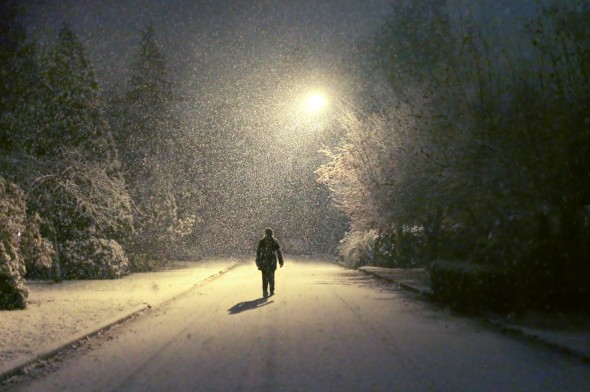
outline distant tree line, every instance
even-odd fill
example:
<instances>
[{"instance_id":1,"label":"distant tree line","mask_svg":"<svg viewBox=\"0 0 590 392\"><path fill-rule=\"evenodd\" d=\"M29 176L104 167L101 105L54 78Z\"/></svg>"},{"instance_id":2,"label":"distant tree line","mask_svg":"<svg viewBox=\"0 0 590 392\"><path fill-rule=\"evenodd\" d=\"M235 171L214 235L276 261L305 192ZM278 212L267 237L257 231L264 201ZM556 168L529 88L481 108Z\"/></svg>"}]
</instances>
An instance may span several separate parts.
<instances>
[{"instance_id":1,"label":"distant tree line","mask_svg":"<svg viewBox=\"0 0 590 392\"><path fill-rule=\"evenodd\" d=\"M329 187L334 201L351 220L351 228L340 245L341 256L352 266L367 264L403 267L430 266L435 292L457 305L490 307L501 310L533 306L543 308L586 306L590 297L590 73L590 6L584 1L576 0L539 6L537 17L522 22L520 31L501 42L498 38L507 33L482 24L472 17L451 13L445 0L411 1L395 1L386 23L370 45L358 47L359 67L355 69L361 93L356 106L343 111L338 126L347 134L342 146L326 151L331 160L317 171L319 181Z\"/></svg>"},{"instance_id":2,"label":"distant tree line","mask_svg":"<svg viewBox=\"0 0 590 392\"><path fill-rule=\"evenodd\" d=\"M199 196L198 186L177 173L186 173L196 152L186 142L183 125L176 116L175 103L179 99L168 79L166 61L154 38L154 29L148 26L143 31L124 94L110 102L105 102L83 45L69 26L63 25L52 47L40 48L28 39L15 8L2 1L0 31L0 309L25 308L27 292L24 278L81 279L119 278L133 270L150 269L165 260L186 255L189 249L183 240L195 230L197 220L192 207Z\"/></svg>"}]
</instances>

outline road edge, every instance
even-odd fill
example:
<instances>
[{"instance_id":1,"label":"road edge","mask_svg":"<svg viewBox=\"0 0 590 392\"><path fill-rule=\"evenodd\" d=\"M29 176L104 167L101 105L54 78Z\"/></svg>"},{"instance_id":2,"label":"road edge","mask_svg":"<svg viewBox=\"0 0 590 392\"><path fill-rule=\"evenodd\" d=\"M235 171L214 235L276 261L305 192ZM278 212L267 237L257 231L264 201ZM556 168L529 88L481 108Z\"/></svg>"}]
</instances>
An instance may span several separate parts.
<instances>
[{"instance_id":1,"label":"road edge","mask_svg":"<svg viewBox=\"0 0 590 392\"><path fill-rule=\"evenodd\" d=\"M524 329L517 326L510 325L490 317L479 317L478 319L482 322L502 333L505 333L534 342L552 350L558 351L571 357L576 358L586 363L590 363L590 356L586 351L574 349L552 341L536 334L528 332ZM377 272L365 269L361 267L357 270L374 277L378 279L397 284L403 289L417 293L428 299L432 300L436 299L432 291L417 287L389 277L381 275Z\"/></svg>"},{"instance_id":2,"label":"road edge","mask_svg":"<svg viewBox=\"0 0 590 392\"><path fill-rule=\"evenodd\" d=\"M433 299L433 294L432 290L428 289L421 288L407 283L381 275L377 272L365 269L361 267L357 270L366 274L388 282L397 284L403 289L417 293L429 299Z\"/></svg>"}]
</instances>

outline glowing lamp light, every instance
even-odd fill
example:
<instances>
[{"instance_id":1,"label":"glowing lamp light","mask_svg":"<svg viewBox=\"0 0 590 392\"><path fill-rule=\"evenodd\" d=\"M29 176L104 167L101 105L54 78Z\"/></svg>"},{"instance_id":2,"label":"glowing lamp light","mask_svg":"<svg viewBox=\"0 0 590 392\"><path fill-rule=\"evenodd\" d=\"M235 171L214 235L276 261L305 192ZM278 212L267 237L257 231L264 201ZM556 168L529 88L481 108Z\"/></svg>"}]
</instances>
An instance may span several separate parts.
<instances>
[{"instance_id":1,"label":"glowing lamp light","mask_svg":"<svg viewBox=\"0 0 590 392\"><path fill-rule=\"evenodd\" d=\"M324 98L320 95L315 94L317 95L313 95L308 99L307 103L307 107L308 111L315 112L319 111L320 110L324 107L326 103Z\"/></svg>"}]
</instances>

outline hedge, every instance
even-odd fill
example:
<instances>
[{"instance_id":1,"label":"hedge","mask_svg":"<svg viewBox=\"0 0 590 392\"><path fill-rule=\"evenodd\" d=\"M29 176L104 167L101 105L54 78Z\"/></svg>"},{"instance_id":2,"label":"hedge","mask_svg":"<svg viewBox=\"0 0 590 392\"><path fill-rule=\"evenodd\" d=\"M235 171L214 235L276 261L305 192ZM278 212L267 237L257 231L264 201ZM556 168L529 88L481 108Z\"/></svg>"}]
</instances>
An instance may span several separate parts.
<instances>
[{"instance_id":1,"label":"hedge","mask_svg":"<svg viewBox=\"0 0 590 392\"><path fill-rule=\"evenodd\" d=\"M464 262L437 261L430 266L431 285L435 298L451 305L456 308L468 310L476 310L487 309L503 313L512 310L516 305L515 301L517 297L517 282L514 273L510 269Z\"/></svg>"},{"instance_id":2,"label":"hedge","mask_svg":"<svg viewBox=\"0 0 590 392\"><path fill-rule=\"evenodd\" d=\"M548 269L539 264L527 263L527 269L522 266L509 268L465 262L435 261L431 266L430 271L432 291L437 299L456 308L468 310L490 310L502 313L530 309L554 311L570 310L589 311L590 295L590 268L577 269L563 265L561 269Z\"/></svg>"}]
</instances>

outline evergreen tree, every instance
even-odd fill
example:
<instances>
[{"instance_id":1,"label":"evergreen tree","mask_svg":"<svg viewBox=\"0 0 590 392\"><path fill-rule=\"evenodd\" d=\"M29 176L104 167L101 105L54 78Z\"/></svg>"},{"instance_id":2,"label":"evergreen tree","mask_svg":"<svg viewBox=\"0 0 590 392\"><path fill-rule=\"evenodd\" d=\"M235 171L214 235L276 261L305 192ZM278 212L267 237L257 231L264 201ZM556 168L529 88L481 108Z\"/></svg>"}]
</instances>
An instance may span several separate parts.
<instances>
[{"instance_id":1,"label":"evergreen tree","mask_svg":"<svg viewBox=\"0 0 590 392\"><path fill-rule=\"evenodd\" d=\"M104 107L97 82L91 65L87 59L83 46L69 26L63 25L59 32L57 43L54 48L43 56L43 65L41 73L41 88L40 92L42 108L39 112L42 117L39 122L44 125L39 128L33 143L32 152L39 157L63 157L76 153L80 159L104 162L116 170L117 156L114 142L104 115Z\"/></svg>"},{"instance_id":2,"label":"evergreen tree","mask_svg":"<svg viewBox=\"0 0 590 392\"><path fill-rule=\"evenodd\" d=\"M25 152L26 142L31 139L31 131L34 127L34 106L39 78L37 65L35 59L35 45L29 41L25 29L18 21L19 9L8 2L0 1L0 13L4 16L0 21L0 179L2 183L0 217L4 232L4 255L1 262L5 281L0 289L3 296L11 299L3 303L0 307L24 307L26 298L26 289L23 277L26 271L27 277L42 270L47 271L52 266L53 246L39 231L43 219L25 203L25 194L21 188L30 183L38 172L34 159ZM18 291L11 294L5 291L7 288ZM6 285L10 279L15 279L12 284ZM19 248L9 249L12 245Z\"/></svg>"},{"instance_id":3,"label":"evergreen tree","mask_svg":"<svg viewBox=\"0 0 590 392\"><path fill-rule=\"evenodd\" d=\"M190 207L194 194L194 184L186 183L187 155L183 145L182 128L175 111L178 100L172 84L169 80L166 62L162 50L155 40L155 32L153 26L146 26L142 32L141 41L133 63L126 93L113 104L113 117L116 129L115 136L119 146L128 184L135 204L139 208L135 220L136 233L127 244L136 256L136 261L143 257L151 260L167 258L171 255L171 249L180 244L180 240L193 230L194 214Z\"/></svg>"},{"instance_id":4,"label":"evergreen tree","mask_svg":"<svg viewBox=\"0 0 590 392\"><path fill-rule=\"evenodd\" d=\"M59 260L69 266L74 266L83 260L69 260L67 254L60 252L64 244L72 241L87 242L92 238L119 237L131 228L130 200L120 170L114 140L105 116L99 87L82 45L72 30L64 25L59 32L57 43L53 48L42 56L34 132L26 148L28 153L34 156L37 172L28 182L27 187L32 209L41 213L48 225L42 230L48 234L57 246ZM88 277L81 274L79 278Z\"/></svg>"}]
</instances>

